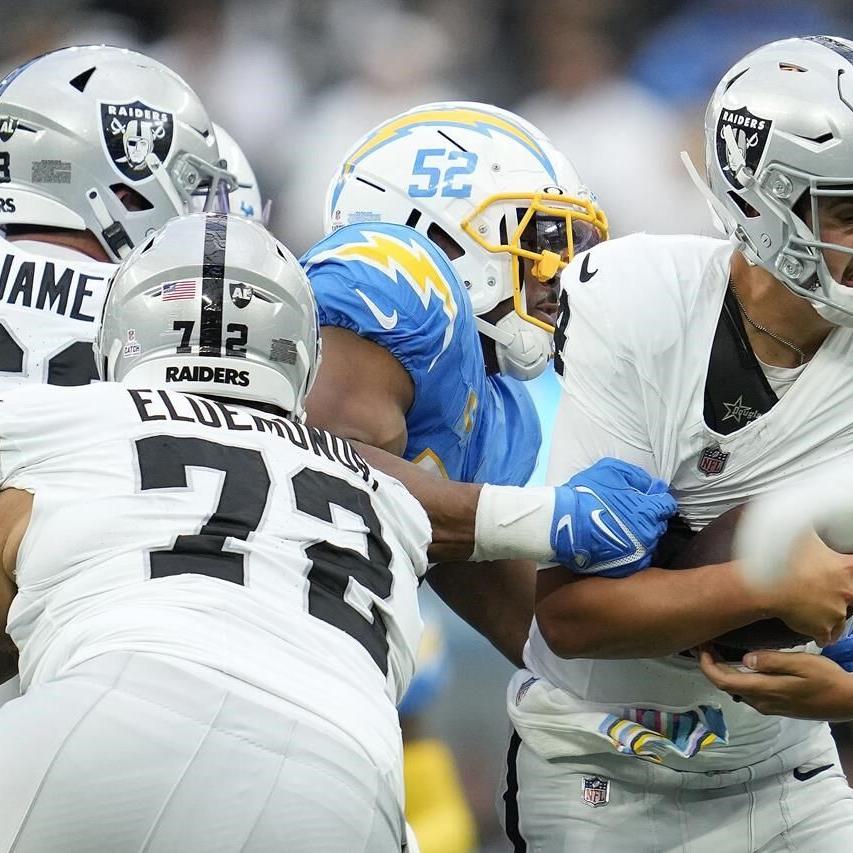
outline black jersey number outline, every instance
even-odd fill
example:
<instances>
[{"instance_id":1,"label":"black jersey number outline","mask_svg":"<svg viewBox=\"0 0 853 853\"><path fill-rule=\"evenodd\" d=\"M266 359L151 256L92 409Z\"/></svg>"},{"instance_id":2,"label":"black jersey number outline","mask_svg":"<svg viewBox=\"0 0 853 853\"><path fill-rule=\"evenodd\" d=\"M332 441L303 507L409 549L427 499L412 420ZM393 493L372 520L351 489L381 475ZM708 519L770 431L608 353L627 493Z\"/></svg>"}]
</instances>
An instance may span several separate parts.
<instances>
[{"instance_id":1,"label":"black jersey number outline","mask_svg":"<svg viewBox=\"0 0 853 853\"><path fill-rule=\"evenodd\" d=\"M231 446L193 437L159 435L138 439L135 443L139 466L141 491L163 488L188 488L187 468L200 467L224 472L218 503L214 511L196 534L179 535L171 549L153 551L149 553L151 578L159 578L187 573L205 575L243 585L245 581L244 554L222 551L227 537L234 537L245 541L261 522L270 488L270 478L260 450Z\"/></svg>"},{"instance_id":2,"label":"black jersey number outline","mask_svg":"<svg viewBox=\"0 0 853 853\"><path fill-rule=\"evenodd\" d=\"M245 585L244 554L222 551L227 537L246 540L262 521L270 490L270 476L262 453L255 449L232 446L193 437L158 435L135 440L141 491L163 488L188 488L187 468L199 467L224 472L218 504L197 533L178 535L172 548L149 552L152 579L187 573L199 574ZM359 516L367 529L367 557L352 549L339 547L321 539L304 549L309 561L309 614L347 633L364 647L382 671L387 674L388 641L385 623L375 604L370 606L371 622L343 599L352 579L383 600L390 595L394 578L390 570L391 550L381 535L381 524L371 503L369 493L336 476L306 467L291 477L297 510L321 521L332 523L332 506L338 506Z\"/></svg>"},{"instance_id":3,"label":"black jersey number outline","mask_svg":"<svg viewBox=\"0 0 853 853\"><path fill-rule=\"evenodd\" d=\"M394 578L390 570L391 550L381 535L381 525L367 492L338 477L306 467L293 476L292 482L297 510L317 519L332 523L332 505L351 511L361 518L367 528L367 557L357 551L320 541L306 548L306 556L313 562L309 574L309 613L346 632L363 646L383 673L387 674L388 641L385 621L374 603L370 605L370 621L343 599L351 578L381 599L387 599L391 593Z\"/></svg>"},{"instance_id":4,"label":"black jersey number outline","mask_svg":"<svg viewBox=\"0 0 853 853\"><path fill-rule=\"evenodd\" d=\"M91 342L75 341L51 357L47 363L47 384L63 386L85 385L98 378L98 374ZM0 322L0 372L22 374L24 370L26 351L13 336L4 323Z\"/></svg>"}]
</instances>

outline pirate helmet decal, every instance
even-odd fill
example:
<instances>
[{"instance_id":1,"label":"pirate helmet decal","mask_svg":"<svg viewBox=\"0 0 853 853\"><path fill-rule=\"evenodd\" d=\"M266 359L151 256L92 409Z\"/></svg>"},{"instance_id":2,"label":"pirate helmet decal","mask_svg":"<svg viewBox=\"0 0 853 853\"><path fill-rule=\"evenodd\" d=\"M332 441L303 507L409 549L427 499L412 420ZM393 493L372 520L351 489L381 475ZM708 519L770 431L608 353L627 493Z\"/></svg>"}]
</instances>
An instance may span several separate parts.
<instances>
[{"instance_id":1,"label":"pirate helmet decal","mask_svg":"<svg viewBox=\"0 0 853 853\"><path fill-rule=\"evenodd\" d=\"M102 129L106 149L116 169L125 177L132 181L141 181L152 175L148 157L153 154L160 163L165 163L169 155L173 138L173 117L170 112L158 109L138 100L125 104L100 103Z\"/></svg>"}]
</instances>

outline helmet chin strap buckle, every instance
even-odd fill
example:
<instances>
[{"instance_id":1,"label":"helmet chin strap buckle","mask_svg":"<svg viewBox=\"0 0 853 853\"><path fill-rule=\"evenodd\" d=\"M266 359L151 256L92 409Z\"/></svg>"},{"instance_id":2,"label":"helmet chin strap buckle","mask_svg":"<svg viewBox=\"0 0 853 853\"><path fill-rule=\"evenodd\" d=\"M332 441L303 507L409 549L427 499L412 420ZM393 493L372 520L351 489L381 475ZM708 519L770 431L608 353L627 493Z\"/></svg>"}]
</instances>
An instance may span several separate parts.
<instances>
[{"instance_id":1,"label":"helmet chin strap buckle","mask_svg":"<svg viewBox=\"0 0 853 853\"><path fill-rule=\"evenodd\" d=\"M533 263L532 272L540 282L545 282L554 278L563 262L559 254L548 250L543 250L539 259Z\"/></svg>"},{"instance_id":2,"label":"helmet chin strap buckle","mask_svg":"<svg viewBox=\"0 0 853 853\"><path fill-rule=\"evenodd\" d=\"M87 191L86 196L95 216L102 228L101 235L115 258L121 259L127 256L133 248L133 243L122 224L113 219L97 189L93 187Z\"/></svg>"}]
</instances>

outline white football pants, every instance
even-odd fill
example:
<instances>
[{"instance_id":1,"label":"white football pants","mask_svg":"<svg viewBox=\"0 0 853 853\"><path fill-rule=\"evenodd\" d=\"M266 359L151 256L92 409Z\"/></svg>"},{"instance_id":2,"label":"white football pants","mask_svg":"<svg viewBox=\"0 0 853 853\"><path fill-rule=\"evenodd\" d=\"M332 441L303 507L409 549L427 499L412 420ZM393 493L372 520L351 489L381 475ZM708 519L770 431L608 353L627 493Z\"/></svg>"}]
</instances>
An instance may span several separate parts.
<instances>
[{"instance_id":1,"label":"white football pants","mask_svg":"<svg viewBox=\"0 0 853 853\"><path fill-rule=\"evenodd\" d=\"M740 853L840 853L853 850L853 795L840 768L836 749L827 730L812 759L801 767L756 778L750 768L726 773L682 773L655 766L646 761L616 756L595 756L580 763L569 759L548 761L532 751L514 731L511 736L505 781L499 794L498 809L514 853ZM606 804L589 805L604 799L600 783L588 783L596 777L608 783ZM633 772L623 773L629 763Z\"/></svg>"},{"instance_id":2,"label":"white football pants","mask_svg":"<svg viewBox=\"0 0 853 853\"><path fill-rule=\"evenodd\" d=\"M111 652L94 659L0 707L0 852L5 853L230 853L400 853L404 823L398 769L382 775L366 754L335 728L286 703L217 672L160 656Z\"/></svg>"}]
</instances>

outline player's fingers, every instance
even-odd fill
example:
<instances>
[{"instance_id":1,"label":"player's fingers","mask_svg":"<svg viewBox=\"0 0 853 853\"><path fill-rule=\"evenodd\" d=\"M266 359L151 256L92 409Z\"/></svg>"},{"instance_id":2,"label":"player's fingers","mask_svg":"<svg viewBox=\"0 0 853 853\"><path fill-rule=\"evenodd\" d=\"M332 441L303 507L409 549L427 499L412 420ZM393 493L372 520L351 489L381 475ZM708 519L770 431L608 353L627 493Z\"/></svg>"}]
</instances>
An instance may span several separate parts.
<instances>
[{"instance_id":1,"label":"player's fingers","mask_svg":"<svg viewBox=\"0 0 853 853\"><path fill-rule=\"evenodd\" d=\"M812 656L806 653L765 651L747 653L743 658L744 665L756 672L770 674L798 675L808 666L809 660Z\"/></svg>"},{"instance_id":2,"label":"player's fingers","mask_svg":"<svg viewBox=\"0 0 853 853\"><path fill-rule=\"evenodd\" d=\"M727 692L733 692L732 681L732 677L735 672L732 668L722 663L712 652L708 646L703 646L698 649L698 657L700 669L707 678L717 687Z\"/></svg>"},{"instance_id":3,"label":"player's fingers","mask_svg":"<svg viewBox=\"0 0 853 853\"><path fill-rule=\"evenodd\" d=\"M658 478L653 478L646 491L647 494L652 495L659 495L672 501L674 500L669 493L669 485L664 481Z\"/></svg>"},{"instance_id":4,"label":"player's fingers","mask_svg":"<svg viewBox=\"0 0 853 853\"><path fill-rule=\"evenodd\" d=\"M606 457L601 460L599 464L628 486L644 493L648 491L655 480L650 474L643 469L639 467L621 460L610 457Z\"/></svg>"},{"instance_id":5,"label":"player's fingers","mask_svg":"<svg viewBox=\"0 0 853 853\"><path fill-rule=\"evenodd\" d=\"M654 504L660 516L667 519L672 517L678 512L678 504L672 495L668 493L663 493L653 497Z\"/></svg>"}]
</instances>

